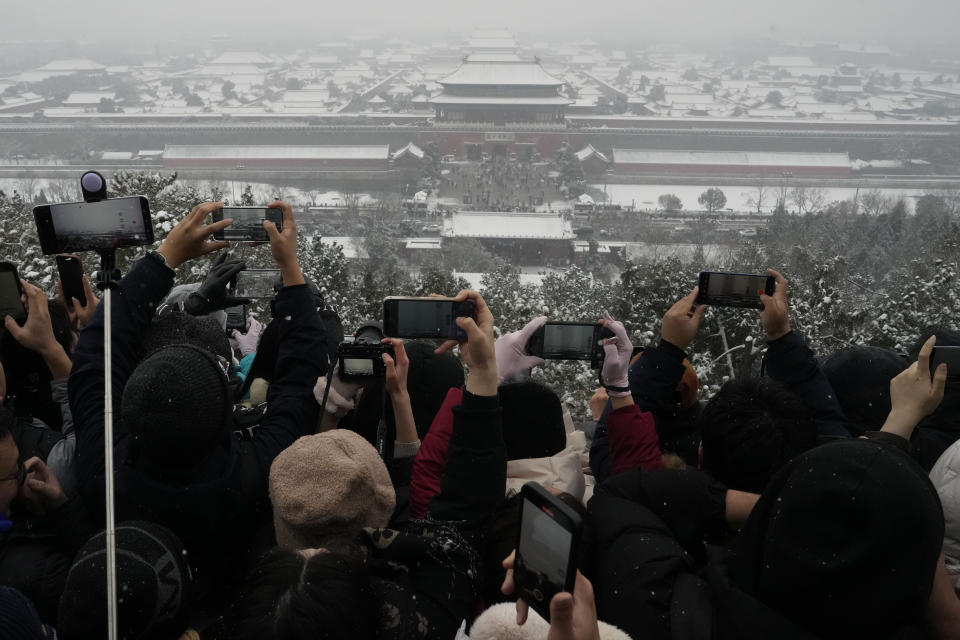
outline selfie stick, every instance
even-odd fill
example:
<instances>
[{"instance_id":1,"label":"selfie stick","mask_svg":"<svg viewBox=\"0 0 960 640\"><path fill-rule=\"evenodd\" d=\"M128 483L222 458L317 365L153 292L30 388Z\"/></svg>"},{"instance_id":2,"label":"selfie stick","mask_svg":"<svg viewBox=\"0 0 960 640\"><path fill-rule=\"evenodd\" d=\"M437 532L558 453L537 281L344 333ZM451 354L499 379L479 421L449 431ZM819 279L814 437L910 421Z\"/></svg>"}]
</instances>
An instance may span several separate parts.
<instances>
[{"instance_id":1,"label":"selfie stick","mask_svg":"<svg viewBox=\"0 0 960 640\"><path fill-rule=\"evenodd\" d=\"M104 424L106 525L105 529L106 545L108 640L117 640L118 634L117 623L116 553L113 427L112 347L112 290L120 276L119 272L116 268L116 257L113 249L98 251L101 259L101 266L97 280L97 287L102 291L104 310ZM102 175L94 171L88 171L81 178L81 185L85 202L93 202L106 199L106 182Z\"/></svg>"}]
</instances>

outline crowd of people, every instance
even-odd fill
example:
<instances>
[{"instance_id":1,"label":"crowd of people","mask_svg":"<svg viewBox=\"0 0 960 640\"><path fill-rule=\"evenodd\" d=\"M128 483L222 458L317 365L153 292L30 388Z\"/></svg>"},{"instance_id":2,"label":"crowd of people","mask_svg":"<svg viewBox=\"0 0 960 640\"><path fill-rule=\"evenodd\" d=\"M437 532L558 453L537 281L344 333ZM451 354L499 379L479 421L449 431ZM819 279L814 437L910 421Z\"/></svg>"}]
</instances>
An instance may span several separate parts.
<instances>
[{"instance_id":1,"label":"crowd of people","mask_svg":"<svg viewBox=\"0 0 960 640\"><path fill-rule=\"evenodd\" d=\"M508 212L529 212L536 211L537 207L547 203L549 194L553 193L553 188L544 165L513 160L500 156L484 159L478 166L470 165L466 167L455 165L445 177L445 183L440 191L450 190L460 198L467 207L485 211Z\"/></svg>"},{"instance_id":2,"label":"crowd of people","mask_svg":"<svg viewBox=\"0 0 960 640\"><path fill-rule=\"evenodd\" d=\"M385 638L598 640L664 638L960 638L960 374L930 363L934 346L960 345L960 334L932 327L907 355L861 345L817 356L791 326L787 278L773 270L775 293L761 296L767 342L762 377L731 380L704 398L687 353L708 307L696 304L697 290L682 293L662 318L659 341L635 350L624 324L597 310L608 331L590 423L575 425L556 391L528 376L545 361L528 353L528 341L548 320L534 317L523 329L494 338L496 320L479 292L461 291L456 298L473 302L474 315L455 320L467 338L439 343L384 337L383 377L360 381L340 372L337 355L345 329L300 269L292 208L280 201L282 230L264 221L280 279L267 323L250 317L244 330L226 331L224 310L239 303L227 285L244 266L210 237L232 221L206 222L219 203L199 204L115 285L111 296L112 408L105 408L105 311L85 277L86 306L24 282L25 321L6 317L0 350L0 636L13 640L107 638L107 545L115 545L118 637L130 640ZM547 621L516 596L515 571L522 486L537 482L583 518L574 587L551 598ZM177 268L213 252L224 252L202 283L175 286ZM115 498L116 534L104 532L109 473ZM112 462L105 452L106 424L112 424Z\"/></svg>"}]
</instances>

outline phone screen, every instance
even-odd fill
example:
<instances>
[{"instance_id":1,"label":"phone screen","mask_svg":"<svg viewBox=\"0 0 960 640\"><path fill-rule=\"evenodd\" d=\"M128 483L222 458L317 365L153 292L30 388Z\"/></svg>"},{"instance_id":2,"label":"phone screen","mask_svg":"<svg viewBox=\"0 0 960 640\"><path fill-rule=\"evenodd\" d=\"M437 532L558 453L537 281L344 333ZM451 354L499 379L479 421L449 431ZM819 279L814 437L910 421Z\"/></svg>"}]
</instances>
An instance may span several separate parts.
<instances>
[{"instance_id":1,"label":"phone screen","mask_svg":"<svg viewBox=\"0 0 960 640\"><path fill-rule=\"evenodd\" d=\"M274 284L279 276L279 270L267 269L269 270L253 270L249 269L241 271L237 274L235 292L235 297L256 299L271 298L275 297Z\"/></svg>"},{"instance_id":2,"label":"phone screen","mask_svg":"<svg viewBox=\"0 0 960 640\"><path fill-rule=\"evenodd\" d=\"M935 372L936 368L942 363L946 363L948 379L953 383L960 378L960 347L956 346L935 346L931 355L930 362L930 371L932 376Z\"/></svg>"},{"instance_id":3,"label":"phone screen","mask_svg":"<svg viewBox=\"0 0 960 640\"><path fill-rule=\"evenodd\" d=\"M214 235L216 240L239 241L268 242L270 238L263 226L263 220L268 219L273 220L280 231L281 227L282 214L279 209L266 208L225 207L222 209L214 212L213 220L217 221L229 218L233 220L230 226Z\"/></svg>"},{"instance_id":4,"label":"phone screen","mask_svg":"<svg viewBox=\"0 0 960 640\"><path fill-rule=\"evenodd\" d=\"M764 291L771 296L773 292L771 285L772 277L764 275L710 272L700 274L700 290L697 303L709 304L717 306L727 306L761 308L760 293Z\"/></svg>"},{"instance_id":5,"label":"phone screen","mask_svg":"<svg viewBox=\"0 0 960 640\"><path fill-rule=\"evenodd\" d=\"M439 299L385 300L385 332L392 337L419 338L444 338L465 339L466 335L455 325L455 318L460 304L449 299L437 298Z\"/></svg>"},{"instance_id":6,"label":"phone screen","mask_svg":"<svg viewBox=\"0 0 960 640\"><path fill-rule=\"evenodd\" d=\"M548 514L550 507L546 505L539 505L524 498L522 510L520 534L516 560L516 574L521 597L545 617L549 617L549 603L553 596L566 588L573 537L573 533Z\"/></svg>"},{"instance_id":7,"label":"phone screen","mask_svg":"<svg viewBox=\"0 0 960 640\"><path fill-rule=\"evenodd\" d=\"M139 246L152 242L152 231L147 226L142 206L143 200L138 196L104 200L90 203L82 202L53 204L49 206L51 223L56 237L59 251L64 252L94 250L107 250L127 246Z\"/></svg>"},{"instance_id":8,"label":"phone screen","mask_svg":"<svg viewBox=\"0 0 960 640\"><path fill-rule=\"evenodd\" d=\"M543 359L568 359L573 360L590 359L594 350L594 340L596 325L590 324L549 324L544 325L543 348Z\"/></svg>"},{"instance_id":9,"label":"phone screen","mask_svg":"<svg viewBox=\"0 0 960 640\"><path fill-rule=\"evenodd\" d=\"M0 318L9 315L15 318L21 319L27 316L20 297L20 289L17 280L17 275L15 271L4 270L0 272Z\"/></svg>"}]
</instances>

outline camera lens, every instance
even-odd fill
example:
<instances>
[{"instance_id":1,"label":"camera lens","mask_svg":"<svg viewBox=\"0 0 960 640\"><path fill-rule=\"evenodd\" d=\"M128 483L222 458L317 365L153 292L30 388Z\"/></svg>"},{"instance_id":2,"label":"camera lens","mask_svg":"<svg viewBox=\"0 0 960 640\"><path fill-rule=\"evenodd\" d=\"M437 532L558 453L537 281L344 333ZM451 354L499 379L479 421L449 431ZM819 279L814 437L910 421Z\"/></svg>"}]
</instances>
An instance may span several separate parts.
<instances>
[{"instance_id":1,"label":"camera lens","mask_svg":"<svg viewBox=\"0 0 960 640\"><path fill-rule=\"evenodd\" d=\"M91 192L98 192L102 189L104 185L102 177L98 174L94 172L87 172L81 178L81 185L84 190Z\"/></svg>"}]
</instances>

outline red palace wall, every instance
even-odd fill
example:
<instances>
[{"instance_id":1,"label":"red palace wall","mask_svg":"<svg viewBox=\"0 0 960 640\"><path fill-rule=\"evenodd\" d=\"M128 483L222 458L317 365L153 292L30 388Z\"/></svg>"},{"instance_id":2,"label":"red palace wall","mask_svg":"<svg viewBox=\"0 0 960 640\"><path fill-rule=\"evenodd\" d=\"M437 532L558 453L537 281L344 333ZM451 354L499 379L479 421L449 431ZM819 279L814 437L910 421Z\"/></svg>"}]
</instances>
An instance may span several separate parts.
<instances>
[{"instance_id":1,"label":"red palace wall","mask_svg":"<svg viewBox=\"0 0 960 640\"><path fill-rule=\"evenodd\" d=\"M255 158L235 159L213 158L194 158L188 159L164 158L164 167L174 169L179 168L232 169L240 165L249 169L255 168L270 169L308 169L313 168L327 170L388 170L390 167L387 159L298 159L294 158L274 159L259 159Z\"/></svg>"}]
</instances>

